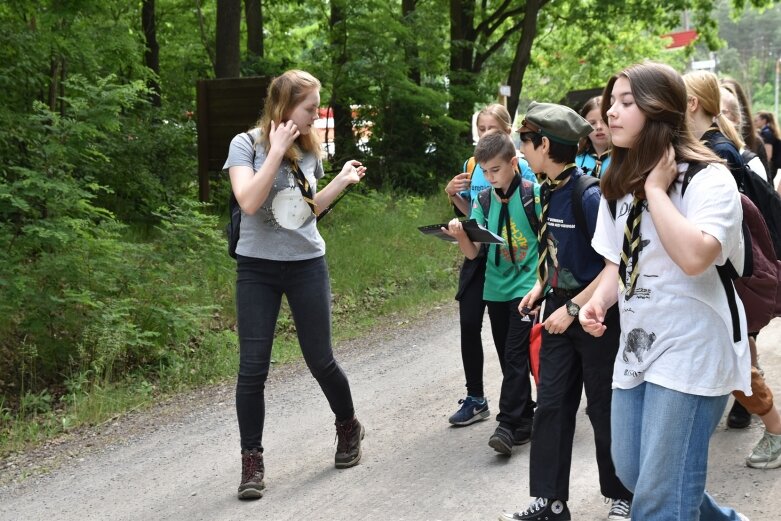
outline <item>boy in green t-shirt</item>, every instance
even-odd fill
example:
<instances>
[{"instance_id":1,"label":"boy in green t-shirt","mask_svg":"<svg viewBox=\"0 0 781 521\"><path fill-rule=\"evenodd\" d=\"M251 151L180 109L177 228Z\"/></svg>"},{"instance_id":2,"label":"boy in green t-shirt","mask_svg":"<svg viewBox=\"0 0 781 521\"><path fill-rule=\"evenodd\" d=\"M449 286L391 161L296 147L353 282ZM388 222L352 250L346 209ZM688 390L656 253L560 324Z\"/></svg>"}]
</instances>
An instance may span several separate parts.
<instances>
[{"instance_id":1,"label":"boy in green t-shirt","mask_svg":"<svg viewBox=\"0 0 781 521\"><path fill-rule=\"evenodd\" d=\"M511 138L504 133L492 132L482 136L475 150L475 157L492 187L483 192L472 202L471 218L504 238L505 244L492 244L488 246L486 272L483 297L487 305L494 338L505 338L504 346L497 346L503 376L497 420L499 424L488 444L498 452L510 456L513 446L527 443L530 439L535 405L531 398L531 384L529 374L529 340L531 325L529 318L520 316L518 305L522 297L535 285L538 254L537 221L541 212L538 185L522 179L517 172L517 154ZM443 231L456 239L464 255L471 259L477 257L481 245L469 240L459 219L453 219Z\"/></svg>"}]
</instances>

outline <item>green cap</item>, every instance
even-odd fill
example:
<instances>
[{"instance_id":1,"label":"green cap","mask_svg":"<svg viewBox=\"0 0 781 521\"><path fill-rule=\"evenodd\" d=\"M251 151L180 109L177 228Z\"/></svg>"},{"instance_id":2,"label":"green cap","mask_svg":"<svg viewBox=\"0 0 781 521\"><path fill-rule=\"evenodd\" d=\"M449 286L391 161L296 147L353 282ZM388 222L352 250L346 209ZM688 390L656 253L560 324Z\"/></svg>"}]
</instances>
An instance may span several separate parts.
<instances>
[{"instance_id":1,"label":"green cap","mask_svg":"<svg viewBox=\"0 0 781 521\"><path fill-rule=\"evenodd\" d=\"M529 106L521 127L518 131L519 133L530 132L535 132L547 137L553 141L568 145L577 145L580 139L589 135L594 129L587 121L571 108L561 105L549 103L540 103L532 101Z\"/></svg>"}]
</instances>

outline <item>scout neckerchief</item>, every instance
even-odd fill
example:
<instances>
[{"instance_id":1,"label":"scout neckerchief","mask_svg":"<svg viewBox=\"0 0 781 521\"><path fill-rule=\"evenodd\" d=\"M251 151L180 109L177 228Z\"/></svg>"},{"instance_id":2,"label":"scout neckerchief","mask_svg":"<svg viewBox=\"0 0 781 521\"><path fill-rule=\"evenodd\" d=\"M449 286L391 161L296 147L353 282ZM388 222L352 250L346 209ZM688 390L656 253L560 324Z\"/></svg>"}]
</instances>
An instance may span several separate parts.
<instances>
[{"instance_id":1,"label":"scout neckerchief","mask_svg":"<svg viewBox=\"0 0 781 521\"><path fill-rule=\"evenodd\" d=\"M315 207L314 197L312 188L306 177L298 165L296 161L291 161L292 170L298 186L304 200L309 206L313 214L316 214Z\"/></svg>"},{"instance_id":2,"label":"scout neckerchief","mask_svg":"<svg viewBox=\"0 0 781 521\"><path fill-rule=\"evenodd\" d=\"M639 272L638 268L640 236L640 225L643 207L643 201L636 196L634 196L625 225L624 232L623 244L619 267L619 284L625 292L625 299L627 300L633 296ZM629 260L631 260L631 272L628 273Z\"/></svg>"},{"instance_id":3,"label":"scout neckerchief","mask_svg":"<svg viewBox=\"0 0 781 521\"><path fill-rule=\"evenodd\" d=\"M537 274L541 284L545 283L547 279L547 261L549 254L547 235L547 217L551 193L570 177L575 170L576 163L570 163L565 165L561 173L557 179L553 179L543 173L544 179L540 188L542 211L540 222L540 228L538 234L538 250L539 254Z\"/></svg>"},{"instance_id":4,"label":"scout neckerchief","mask_svg":"<svg viewBox=\"0 0 781 521\"><path fill-rule=\"evenodd\" d=\"M513 250L512 239L511 222L509 214L509 202L514 193L519 187L521 183L521 179L519 175L515 175L508 188L506 194L499 188L495 189L496 195L500 198L501 206L498 221L497 232L501 235L502 226L505 225L507 240L507 246L509 250L512 264L515 266L515 259ZM498 266L500 261L500 245L497 244L495 250L495 265Z\"/></svg>"}]
</instances>

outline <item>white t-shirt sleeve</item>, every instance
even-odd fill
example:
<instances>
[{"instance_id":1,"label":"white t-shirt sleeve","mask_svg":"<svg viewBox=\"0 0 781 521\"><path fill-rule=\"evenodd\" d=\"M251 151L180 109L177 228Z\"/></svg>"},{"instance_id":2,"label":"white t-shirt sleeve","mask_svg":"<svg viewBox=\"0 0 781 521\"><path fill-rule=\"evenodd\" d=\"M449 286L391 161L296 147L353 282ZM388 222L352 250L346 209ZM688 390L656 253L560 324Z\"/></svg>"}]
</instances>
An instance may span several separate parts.
<instances>
[{"instance_id":1,"label":"white t-shirt sleeve","mask_svg":"<svg viewBox=\"0 0 781 521\"><path fill-rule=\"evenodd\" d=\"M603 256L607 260L616 264L619 264L622 246L620 229L623 229L623 220L619 218L618 209L615 221L612 215L607 200L601 196L594 235L592 239L592 246L596 252ZM625 198L617 200L616 208L620 209Z\"/></svg>"},{"instance_id":2,"label":"white t-shirt sleeve","mask_svg":"<svg viewBox=\"0 0 781 521\"><path fill-rule=\"evenodd\" d=\"M702 231L716 238L722 246L721 251L715 262L718 265L724 264L728 258L736 259L743 256L738 254L742 249L742 235L741 231L742 211L739 194L734 179L725 166L713 164L694 176L683 197L687 219L694 224Z\"/></svg>"}]
</instances>

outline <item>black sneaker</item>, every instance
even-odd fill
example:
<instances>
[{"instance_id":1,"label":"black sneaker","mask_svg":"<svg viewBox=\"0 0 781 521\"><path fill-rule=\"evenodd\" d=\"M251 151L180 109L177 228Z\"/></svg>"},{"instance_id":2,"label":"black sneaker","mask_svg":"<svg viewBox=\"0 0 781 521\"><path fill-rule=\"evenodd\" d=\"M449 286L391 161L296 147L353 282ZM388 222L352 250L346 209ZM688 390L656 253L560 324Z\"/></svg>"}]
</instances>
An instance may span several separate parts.
<instances>
[{"instance_id":1,"label":"black sneaker","mask_svg":"<svg viewBox=\"0 0 781 521\"><path fill-rule=\"evenodd\" d=\"M727 426L736 429L743 429L748 427L751 423L751 414L736 400L735 400L727 418Z\"/></svg>"},{"instance_id":2,"label":"black sneaker","mask_svg":"<svg viewBox=\"0 0 781 521\"><path fill-rule=\"evenodd\" d=\"M242 476L240 484L238 488L238 499L258 499L262 497L265 486L264 479L264 465L262 453L256 448L251 450L242 450Z\"/></svg>"},{"instance_id":3,"label":"black sneaker","mask_svg":"<svg viewBox=\"0 0 781 521\"><path fill-rule=\"evenodd\" d=\"M566 502L556 499L536 498L527 509L521 512L512 513L504 512L499 517L499 521L571 521L570 513L567 507Z\"/></svg>"},{"instance_id":4,"label":"black sneaker","mask_svg":"<svg viewBox=\"0 0 781 521\"><path fill-rule=\"evenodd\" d=\"M357 465L361 458L361 441L365 435L365 431L363 427L354 416L352 419L344 422L335 421L337 442L337 448L335 456L335 464L336 468L348 468Z\"/></svg>"},{"instance_id":5,"label":"black sneaker","mask_svg":"<svg viewBox=\"0 0 781 521\"><path fill-rule=\"evenodd\" d=\"M522 418L520 426L515 429L513 433L513 445L522 445L530 442L532 430L533 420L532 418Z\"/></svg>"},{"instance_id":6,"label":"black sneaker","mask_svg":"<svg viewBox=\"0 0 781 521\"><path fill-rule=\"evenodd\" d=\"M514 443L513 432L507 428L500 425L491 436L489 439L488 445L498 452L505 455L510 456L512 455L512 447Z\"/></svg>"}]
</instances>

